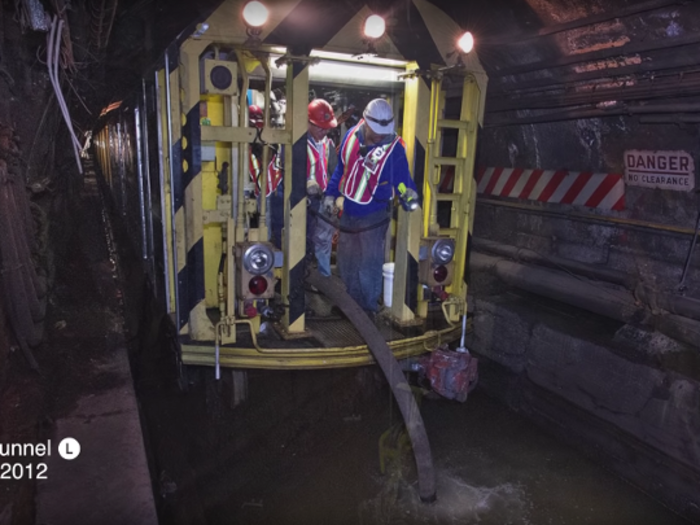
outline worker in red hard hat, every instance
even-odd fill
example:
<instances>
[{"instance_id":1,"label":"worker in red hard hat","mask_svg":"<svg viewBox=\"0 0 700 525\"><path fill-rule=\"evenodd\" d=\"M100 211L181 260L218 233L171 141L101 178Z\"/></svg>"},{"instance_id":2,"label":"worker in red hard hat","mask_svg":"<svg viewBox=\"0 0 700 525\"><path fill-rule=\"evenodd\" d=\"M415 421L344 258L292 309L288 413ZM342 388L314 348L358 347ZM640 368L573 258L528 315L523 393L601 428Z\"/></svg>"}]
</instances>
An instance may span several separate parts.
<instances>
[{"instance_id":1,"label":"worker in red hard hat","mask_svg":"<svg viewBox=\"0 0 700 525\"><path fill-rule=\"evenodd\" d=\"M252 126L260 129L264 127L264 114L263 109L256 105L250 105L248 109L249 111L249 121Z\"/></svg>"},{"instance_id":2,"label":"worker in red hard hat","mask_svg":"<svg viewBox=\"0 0 700 525\"><path fill-rule=\"evenodd\" d=\"M350 296L363 308L371 319L376 316L382 285L382 268L384 261L385 234L391 218L391 208L394 196L398 194L403 202L414 204L409 209L416 209L419 204L419 196L409 170L404 142L395 132L395 124L392 106L385 99L377 98L368 103L358 124L348 131L341 143L338 163L326 190L323 208L332 211L336 206L336 197L343 196L343 213L340 220L340 234L338 244L338 270Z\"/></svg>"},{"instance_id":3,"label":"worker in red hard hat","mask_svg":"<svg viewBox=\"0 0 700 525\"><path fill-rule=\"evenodd\" d=\"M335 168L337 163L337 154L332 140L328 137L328 133L337 126L337 121L331 106L325 99L313 99L308 106L307 157L307 179L306 186L310 212L307 216L307 253L310 260L315 256L319 273L325 276L331 276L330 264L332 245L332 239L336 228L328 221L332 217L326 216L327 220L323 220L324 211L321 205L321 200L328 184L329 176Z\"/></svg>"}]
</instances>

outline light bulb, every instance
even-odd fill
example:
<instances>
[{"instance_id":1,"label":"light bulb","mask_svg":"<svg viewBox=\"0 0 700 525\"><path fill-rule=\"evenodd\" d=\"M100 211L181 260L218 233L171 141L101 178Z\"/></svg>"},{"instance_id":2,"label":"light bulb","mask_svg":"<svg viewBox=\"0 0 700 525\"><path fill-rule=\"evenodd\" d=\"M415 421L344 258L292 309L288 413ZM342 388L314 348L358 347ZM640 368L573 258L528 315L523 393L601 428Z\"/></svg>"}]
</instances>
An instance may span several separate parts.
<instances>
[{"instance_id":1,"label":"light bulb","mask_svg":"<svg viewBox=\"0 0 700 525\"><path fill-rule=\"evenodd\" d=\"M366 37L373 39L378 39L384 34L386 27L384 19L380 16L375 14L369 16L366 20L364 26L364 33Z\"/></svg>"},{"instance_id":2,"label":"light bulb","mask_svg":"<svg viewBox=\"0 0 700 525\"><path fill-rule=\"evenodd\" d=\"M466 31L458 41L458 45L462 52L466 54L472 51L474 46L474 38L470 31Z\"/></svg>"},{"instance_id":3,"label":"light bulb","mask_svg":"<svg viewBox=\"0 0 700 525\"><path fill-rule=\"evenodd\" d=\"M258 28L264 25L268 19L269 11L265 5L261 2L256 0L252 0L246 4L243 10L243 18L247 25L254 28Z\"/></svg>"}]
</instances>

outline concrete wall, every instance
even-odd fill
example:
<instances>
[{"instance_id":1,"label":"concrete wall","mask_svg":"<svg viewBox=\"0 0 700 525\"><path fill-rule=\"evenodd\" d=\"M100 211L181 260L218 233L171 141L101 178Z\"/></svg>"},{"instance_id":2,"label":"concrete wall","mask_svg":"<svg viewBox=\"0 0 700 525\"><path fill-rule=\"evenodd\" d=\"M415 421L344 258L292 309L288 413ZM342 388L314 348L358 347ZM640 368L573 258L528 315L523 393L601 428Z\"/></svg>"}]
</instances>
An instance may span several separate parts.
<instances>
[{"instance_id":1,"label":"concrete wall","mask_svg":"<svg viewBox=\"0 0 700 525\"><path fill-rule=\"evenodd\" d=\"M692 240L692 234L610 223L599 220L600 216L588 210L566 205L541 206L536 210L521 210L477 201L474 234L478 237L533 250L544 255L552 255L591 264L613 268L625 272L640 282L667 293L676 293ZM686 279L688 297L700 298L700 256L696 247ZM591 217L566 218L566 210ZM687 210L698 210L696 205Z\"/></svg>"},{"instance_id":2,"label":"concrete wall","mask_svg":"<svg viewBox=\"0 0 700 525\"><path fill-rule=\"evenodd\" d=\"M610 322L603 323L591 315L578 315L575 309L550 309L528 296L515 296L509 293L490 295L475 301L474 329L468 342L469 348L480 356L480 386L578 446L649 494L692 520L700 519L700 415L700 370L697 353L660 334Z\"/></svg>"}]
</instances>

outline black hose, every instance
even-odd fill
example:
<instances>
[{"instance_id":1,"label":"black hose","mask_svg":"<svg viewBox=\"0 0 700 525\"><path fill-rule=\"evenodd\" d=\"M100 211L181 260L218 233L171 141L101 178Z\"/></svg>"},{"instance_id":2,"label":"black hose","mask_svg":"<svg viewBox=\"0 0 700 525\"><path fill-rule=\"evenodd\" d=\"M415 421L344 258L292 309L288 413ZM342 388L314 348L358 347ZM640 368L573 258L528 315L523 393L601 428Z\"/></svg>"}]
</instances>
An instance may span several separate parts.
<instances>
[{"instance_id":1,"label":"black hose","mask_svg":"<svg viewBox=\"0 0 700 525\"><path fill-rule=\"evenodd\" d=\"M316 270L311 270L306 280L318 289L340 308L364 338L372 355L386 377L402 414L412 446L417 467L419 495L423 502L432 504L436 499L436 481L431 451L423 420L411 389L403 373L390 348L379 331L369 319L360 306L349 296L341 280L334 276L324 277Z\"/></svg>"}]
</instances>

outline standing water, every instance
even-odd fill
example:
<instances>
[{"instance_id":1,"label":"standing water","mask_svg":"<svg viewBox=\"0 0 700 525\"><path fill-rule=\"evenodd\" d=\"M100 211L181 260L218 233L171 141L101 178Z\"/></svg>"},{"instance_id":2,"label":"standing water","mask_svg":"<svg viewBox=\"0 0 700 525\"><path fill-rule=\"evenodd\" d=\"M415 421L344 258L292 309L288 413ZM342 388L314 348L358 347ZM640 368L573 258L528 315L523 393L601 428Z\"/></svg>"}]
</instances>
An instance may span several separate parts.
<instances>
[{"instance_id":1,"label":"standing water","mask_svg":"<svg viewBox=\"0 0 700 525\"><path fill-rule=\"evenodd\" d=\"M385 473L380 472L380 436L393 427L397 444L400 440L400 416L386 388L378 393L356 381L353 370L280 372L262 371L250 372L251 402L232 410L227 404L226 382L212 390L210 378L194 386L191 392L172 398L161 389L142 397L162 496L160 514L162 523L354 525L392 524L573 525L672 525L689 523L498 402L477 389L464 404L442 400L423 400L421 408L431 446L437 475L438 501L430 506L419 501L411 452L392 458L385 456Z\"/></svg>"}]
</instances>

